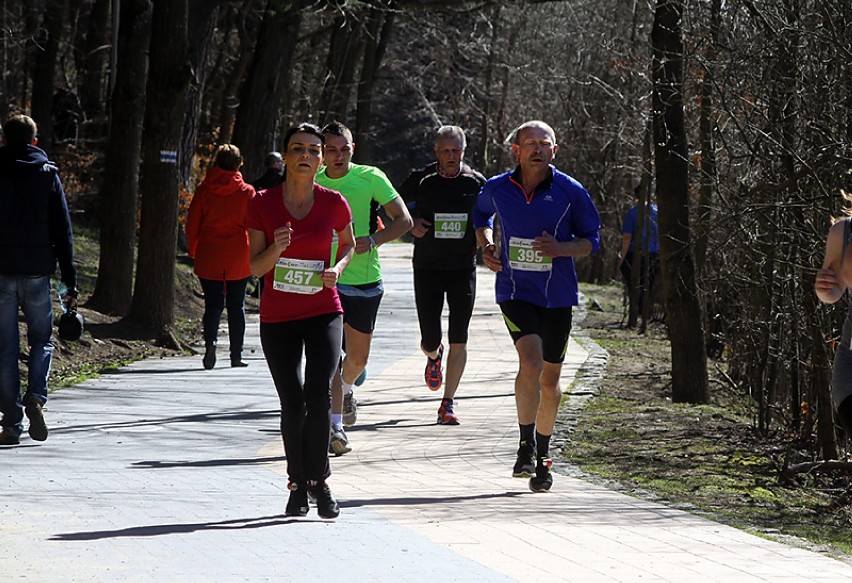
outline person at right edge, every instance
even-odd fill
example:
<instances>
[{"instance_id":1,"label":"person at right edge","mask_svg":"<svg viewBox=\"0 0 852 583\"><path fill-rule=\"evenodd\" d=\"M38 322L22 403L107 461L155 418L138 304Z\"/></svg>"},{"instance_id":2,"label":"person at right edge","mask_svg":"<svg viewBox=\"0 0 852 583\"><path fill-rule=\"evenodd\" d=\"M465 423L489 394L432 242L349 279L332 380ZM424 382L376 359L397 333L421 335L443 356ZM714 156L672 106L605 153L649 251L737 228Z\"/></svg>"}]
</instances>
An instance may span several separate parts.
<instances>
[{"instance_id":1,"label":"person at right edge","mask_svg":"<svg viewBox=\"0 0 852 583\"><path fill-rule=\"evenodd\" d=\"M459 126L442 126L436 133L434 148L436 161L410 174L399 189L412 215L414 225L410 232L414 238L413 264L415 301L421 334L421 349L428 359L423 378L429 390L438 391L443 386L443 395L438 411L437 424L458 426L461 422L455 409L455 396L466 364L468 332L476 293L476 240L471 217L477 195L486 179L463 162L466 140L464 132ZM449 311L448 351L445 383L442 368L444 346L442 342L441 319L445 295Z\"/></svg>"},{"instance_id":2,"label":"person at right edge","mask_svg":"<svg viewBox=\"0 0 852 583\"><path fill-rule=\"evenodd\" d=\"M834 408L847 436L852 436L852 300L846 292L852 285L852 261L845 258L851 255L848 248L852 235L852 217L846 216L834 222L828 233L824 259L821 269L817 271L814 288L819 301L832 305L847 295L848 311L842 327L841 339L836 348L831 381L831 397ZM842 193L847 203L852 203L852 195Z\"/></svg>"},{"instance_id":3,"label":"person at right edge","mask_svg":"<svg viewBox=\"0 0 852 583\"><path fill-rule=\"evenodd\" d=\"M553 128L541 121L527 121L513 131L512 150L518 165L514 170L489 179L477 197L473 220L485 265L497 273L495 286L496 298L518 354L519 370L515 380L515 393L520 437L513 477L528 478L532 492L548 492L553 484L549 447L561 397L559 379L568 344L572 320L572 307L578 303L578 284L573 258L598 252L600 219L590 195L578 182L550 165L558 149ZM493 228L495 215L499 218L500 228L496 242Z\"/></svg>"},{"instance_id":4,"label":"person at right edge","mask_svg":"<svg viewBox=\"0 0 852 583\"><path fill-rule=\"evenodd\" d=\"M75 309L77 304L77 277L73 261L74 256L73 233L66 199L56 165L49 161L44 151L37 147L37 125L29 116L17 115L10 118L3 129L3 145L0 149L0 411L2 418L0 445L18 445L23 428L24 412L29 420L28 434L34 441L45 441L49 434L42 410L48 398L48 380L54 348L51 279L58 261L63 282L67 289L61 299L67 311ZM27 390L22 399L19 367L19 344L18 311L20 306L26 320L29 349Z\"/></svg>"}]
</instances>

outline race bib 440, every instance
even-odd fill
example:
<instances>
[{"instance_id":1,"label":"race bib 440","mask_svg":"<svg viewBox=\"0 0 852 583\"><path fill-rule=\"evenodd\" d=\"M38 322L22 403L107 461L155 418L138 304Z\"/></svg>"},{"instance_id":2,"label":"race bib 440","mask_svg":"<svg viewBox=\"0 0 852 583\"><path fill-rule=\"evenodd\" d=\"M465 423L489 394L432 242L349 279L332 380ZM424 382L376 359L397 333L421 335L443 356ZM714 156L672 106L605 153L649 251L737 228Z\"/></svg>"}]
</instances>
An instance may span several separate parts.
<instances>
[{"instance_id":1,"label":"race bib 440","mask_svg":"<svg viewBox=\"0 0 852 583\"><path fill-rule=\"evenodd\" d=\"M273 282L273 289L280 291L302 294L315 294L322 290L323 284L320 275L325 266L323 260L305 260L286 258L279 258L274 269Z\"/></svg>"},{"instance_id":2,"label":"race bib 440","mask_svg":"<svg viewBox=\"0 0 852 583\"><path fill-rule=\"evenodd\" d=\"M434 213L434 235L436 239L463 239L467 228L468 215L465 213Z\"/></svg>"},{"instance_id":3,"label":"race bib 440","mask_svg":"<svg viewBox=\"0 0 852 583\"><path fill-rule=\"evenodd\" d=\"M514 237L509 238L509 265L514 269L528 271L550 271L552 268L552 258L543 256L540 252L532 248L533 240Z\"/></svg>"}]
</instances>

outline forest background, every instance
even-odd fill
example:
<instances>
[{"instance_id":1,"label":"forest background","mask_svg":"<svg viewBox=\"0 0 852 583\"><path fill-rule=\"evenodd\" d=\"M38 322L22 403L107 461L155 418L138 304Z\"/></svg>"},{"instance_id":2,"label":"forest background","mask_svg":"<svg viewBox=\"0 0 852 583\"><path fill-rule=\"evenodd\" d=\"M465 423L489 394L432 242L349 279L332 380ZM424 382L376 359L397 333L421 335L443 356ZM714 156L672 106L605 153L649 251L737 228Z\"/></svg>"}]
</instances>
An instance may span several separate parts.
<instances>
[{"instance_id":1,"label":"forest background","mask_svg":"<svg viewBox=\"0 0 852 583\"><path fill-rule=\"evenodd\" d=\"M99 248L92 289L82 291L86 307L133 325L133 335L178 345L180 220L217 144L233 142L243 151L247 179L261 175L264 154L280 147L279 138L294 122L343 120L355 133L355 161L381 166L398 185L411 169L430 162L433 132L441 124L460 124L468 134L467 162L487 176L507 170L513 162L504 142L515 126L528 119L545 119L555 128L560 148L555 165L578 179L593 196L603 223L601 253L577 263L582 281L602 285L618 279L620 225L635 186L641 184L642 206L658 202L662 249L660 307L639 314L631 300L622 324L636 338L662 331L670 357L664 370L645 371L645 378L662 383L667 400L695 405L714 401L721 388L748 403L750 430L784 450L778 472L829 470L813 463L845 457L845 438L835 426L829 395L830 363L846 306L820 306L811 289L830 221L843 213L842 191L852 191L852 4L847 0L152 0L0 0L2 78L0 82L0 119L18 111L31 114L40 126L40 145L59 162L77 227L93 233ZM849 481L831 480L833 501L848 507Z\"/></svg>"}]
</instances>

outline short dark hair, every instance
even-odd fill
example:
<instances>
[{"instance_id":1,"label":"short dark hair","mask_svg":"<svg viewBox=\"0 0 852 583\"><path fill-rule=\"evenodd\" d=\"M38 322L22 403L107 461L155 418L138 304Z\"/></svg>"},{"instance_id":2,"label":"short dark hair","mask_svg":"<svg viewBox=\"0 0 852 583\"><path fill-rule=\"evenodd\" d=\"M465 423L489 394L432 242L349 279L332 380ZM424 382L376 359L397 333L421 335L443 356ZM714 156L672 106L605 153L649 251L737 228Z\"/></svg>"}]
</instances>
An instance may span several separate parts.
<instances>
[{"instance_id":1,"label":"short dark hair","mask_svg":"<svg viewBox=\"0 0 852 583\"><path fill-rule=\"evenodd\" d=\"M242 157L239 149L237 146L230 144L223 144L218 147L215 160L216 166L225 170L232 171L238 171L242 163Z\"/></svg>"},{"instance_id":2,"label":"short dark hair","mask_svg":"<svg viewBox=\"0 0 852 583\"><path fill-rule=\"evenodd\" d=\"M323 127L322 132L327 135L335 135L343 137L351 143L353 142L353 135L351 130L347 126L340 122L335 120L327 124Z\"/></svg>"},{"instance_id":3,"label":"short dark hair","mask_svg":"<svg viewBox=\"0 0 852 583\"><path fill-rule=\"evenodd\" d=\"M26 146L32 144L37 135L37 126L35 122L31 117L24 115L15 115L8 119L4 125L3 130L3 134L6 144L13 146Z\"/></svg>"},{"instance_id":4,"label":"short dark hair","mask_svg":"<svg viewBox=\"0 0 852 583\"><path fill-rule=\"evenodd\" d=\"M309 123L302 123L290 128L285 135L283 139L283 149L285 152L288 150L290 141L295 134L300 133L306 133L318 137L323 145L325 144L325 136L322 130L316 125Z\"/></svg>"},{"instance_id":5,"label":"short dark hair","mask_svg":"<svg viewBox=\"0 0 852 583\"><path fill-rule=\"evenodd\" d=\"M264 165L268 168L274 167L277 163L282 162L282 155L278 152L274 151L267 154L264 160Z\"/></svg>"}]
</instances>

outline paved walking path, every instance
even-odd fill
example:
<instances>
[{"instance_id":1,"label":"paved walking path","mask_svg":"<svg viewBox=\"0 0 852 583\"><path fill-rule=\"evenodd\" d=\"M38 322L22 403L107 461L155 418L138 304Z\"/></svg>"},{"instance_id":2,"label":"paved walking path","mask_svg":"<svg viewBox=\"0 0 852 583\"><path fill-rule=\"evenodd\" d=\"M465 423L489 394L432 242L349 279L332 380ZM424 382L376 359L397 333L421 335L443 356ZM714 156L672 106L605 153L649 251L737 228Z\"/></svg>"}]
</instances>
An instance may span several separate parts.
<instances>
[{"instance_id":1,"label":"paved walking path","mask_svg":"<svg viewBox=\"0 0 852 583\"><path fill-rule=\"evenodd\" d=\"M43 445L25 439L18 448L0 448L0 569L6 581L59 582L129 581L210 582L263 581L438 582L569 581L573 582L852 581L852 566L811 552L762 539L677 510L633 498L563 474L557 463L553 493L530 494L526 481L511 478L517 434L512 386L516 367L513 349L493 301L492 276L480 271L478 304L471 328L469 364L458 396L461 427L435 425L439 396L422 386L424 358L419 352L407 245L383 246L386 288L366 384L355 391L359 399L359 424L349 432L355 451L332 461L330 485L341 501L342 513L337 521L285 518L286 480L277 401L260 349L256 323L248 326L247 369L229 369L224 346L220 366L204 372L199 357L144 361L53 395L46 414L52 433ZM565 386L585 358L584 350L572 342L566 364Z\"/></svg>"}]
</instances>

